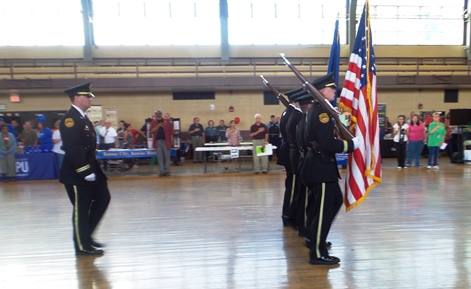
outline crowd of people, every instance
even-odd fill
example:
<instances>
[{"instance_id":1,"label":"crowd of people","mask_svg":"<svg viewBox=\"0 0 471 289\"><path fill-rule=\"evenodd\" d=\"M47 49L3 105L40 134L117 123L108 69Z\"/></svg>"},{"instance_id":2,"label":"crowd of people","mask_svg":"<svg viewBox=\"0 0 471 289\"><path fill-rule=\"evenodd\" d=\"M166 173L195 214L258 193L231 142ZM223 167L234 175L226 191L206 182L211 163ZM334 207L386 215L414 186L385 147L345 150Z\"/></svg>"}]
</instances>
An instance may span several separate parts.
<instances>
[{"instance_id":1,"label":"crowd of people","mask_svg":"<svg viewBox=\"0 0 471 289\"><path fill-rule=\"evenodd\" d=\"M383 135L392 137L396 151L398 169L405 169L412 166L421 167L420 161L423 155L427 154L427 164L425 168L439 170L438 158L441 151L445 151L451 159L457 150L458 150L453 140L457 140L452 134L458 134L458 126L450 124L450 113L443 115L439 112L432 111L422 119L419 115L412 111L408 120L406 116L402 114L397 117L397 121L393 126L390 122L388 117L385 117ZM464 133L471 133L471 126L464 126Z\"/></svg>"},{"instance_id":2,"label":"crowd of people","mask_svg":"<svg viewBox=\"0 0 471 289\"><path fill-rule=\"evenodd\" d=\"M52 130L46 126L46 119L44 115L38 113L36 120L36 127L34 127L32 121L25 121L22 126L17 120L13 119L10 123L6 123L4 119L0 117L0 126L2 131L3 141L3 146L0 147L0 172L2 176L3 182L14 181L16 180L16 163L15 156L19 146L23 146L26 150L24 151L35 150L31 148L40 148L46 151L51 151L55 153L58 168L63 162L64 152L61 148L62 143L59 128L60 120L57 120Z\"/></svg>"}]
</instances>

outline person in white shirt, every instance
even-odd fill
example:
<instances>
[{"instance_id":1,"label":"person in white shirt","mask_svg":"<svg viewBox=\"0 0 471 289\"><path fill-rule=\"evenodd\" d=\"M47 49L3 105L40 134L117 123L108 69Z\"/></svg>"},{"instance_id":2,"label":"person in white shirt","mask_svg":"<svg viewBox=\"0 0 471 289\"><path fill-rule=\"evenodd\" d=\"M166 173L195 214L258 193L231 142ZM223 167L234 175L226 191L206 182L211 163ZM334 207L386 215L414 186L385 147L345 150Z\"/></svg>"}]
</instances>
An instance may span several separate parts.
<instances>
[{"instance_id":1,"label":"person in white shirt","mask_svg":"<svg viewBox=\"0 0 471 289\"><path fill-rule=\"evenodd\" d=\"M407 168L405 164L407 144L409 131L409 125L405 121L405 115L398 115L397 123L393 127L393 136L394 134L393 140L395 145L398 165L398 169Z\"/></svg>"},{"instance_id":2,"label":"person in white shirt","mask_svg":"<svg viewBox=\"0 0 471 289\"><path fill-rule=\"evenodd\" d=\"M56 130L53 132L52 139L54 144L53 147L52 151L55 153L58 165L59 171L62 164L64 157L65 152L61 149L62 144L62 140L60 134L59 125L60 127L60 120L56 121L55 126Z\"/></svg>"},{"instance_id":3,"label":"person in white shirt","mask_svg":"<svg viewBox=\"0 0 471 289\"><path fill-rule=\"evenodd\" d=\"M107 120L105 120L104 124L106 125L100 130L100 134L103 138L103 143L101 143L100 148L102 150L108 150L112 148L119 148L118 134L117 134L116 130L112 127L111 126L111 121ZM106 172L107 169L107 163L106 159L103 163L103 167Z\"/></svg>"}]
</instances>

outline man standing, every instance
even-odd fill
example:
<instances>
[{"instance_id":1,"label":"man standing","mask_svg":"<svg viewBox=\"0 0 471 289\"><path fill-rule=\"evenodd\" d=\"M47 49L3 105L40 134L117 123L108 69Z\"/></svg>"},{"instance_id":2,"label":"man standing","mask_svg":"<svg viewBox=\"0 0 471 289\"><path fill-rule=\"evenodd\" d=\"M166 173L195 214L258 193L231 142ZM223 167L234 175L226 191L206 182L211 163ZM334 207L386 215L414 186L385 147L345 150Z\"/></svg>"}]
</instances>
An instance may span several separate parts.
<instances>
[{"instance_id":1,"label":"man standing","mask_svg":"<svg viewBox=\"0 0 471 289\"><path fill-rule=\"evenodd\" d=\"M90 82L67 89L63 91L70 97L72 105L61 121L59 128L63 143L62 147L65 152L63 163L61 167L59 181L63 183L73 207L73 238L76 255L100 255L105 252L100 249L103 245L93 240L92 235L105 212L110 201L110 193L108 189L106 177L100 168L96 159L96 134L93 125L84 113L91 106L93 95L90 90Z\"/></svg>"},{"instance_id":2,"label":"man standing","mask_svg":"<svg viewBox=\"0 0 471 289\"><path fill-rule=\"evenodd\" d=\"M280 128L279 123L276 119L275 115L271 115L271 119L267 126L268 131L269 135L269 143L277 147L276 151L277 159L279 156L278 152L280 148ZM270 155L268 160L272 160L272 155Z\"/></svg>"},{"instance_id":3,"label":"man standing","mask_svg":"<svg viewBox=\"0 0 471 289\"><path fill-rule=\"evenodd\" d=\"M229 127L225 125L224 119L223 121L222 118L219 122L219 126L216 127L218 131L219 138L219 142L227 142L228 140L226 136L226 132Z\"/></svg>"},{"instance_id":4,"label":"man standing","mask_svg":"<svg viewBox=\"0 0 471 289\"><path fill-rule=\"evenodd\" d=\"M189 136L190 134L193 150L193 159L194 163L198 163L197 162L201 163L203 160L203 153L201 152L197 152L194 150L198 147L199 147L203 146L205 137L204 129L202 125L200 123L199 124L200 120L197 116L193 119L193 123L189 128Z\"/></svg>"},{"instance_id":5,"label":"man standing","mask_svg":"<svg viewBox=\"0 0 471 289\"><path fill-rule=\"evenodd\" d=\"M163 119L162 116L162 112L158 109L155 113L155 119L151 122L150 129L154 136L154 142L156 150L157 158L158 163L160 172L159 171L159 176L170 176L170 156L171 150L173 143L173 137L174 131L172 123L170 121L170 115L167 113Z\"/></svg>"},{"instance_id":6,"label":"man standing","mask_svg":"<svg viewBox=\"0 0 471 289\"><path fill-rule=\"evenodd\" d=\"M310 108L306 117L306 123L305 132L306 132L305 143L308 151L306 156L304 165L307 170L308 176L304 179L307 185L311 190L314 200L314 216L307 232L307 241L310 241L310 264L332 265L340 262L339 258L329 255L326 244L326 239L331 227L333 221L343 203L343 198L339 183L339 173L336 160L335 153L349 153L359 147L359 139L356 137L351 140L341 140L335 137L335 125L332 120L332 115L317 102ZM335 95L335 83L333 77L333 72L317 80L317 87L324 98L330 102L334 101Z\"/></svg>"},{"instance_id":7,"label":"man standing","mask_svg":"<svg viewBox=\"0 0 471 289\"><path fill-rule=\"evenodd\" d=\"M118 135L116 131L112 126L111 128L111 121L109 120L105 120L104 123L105 126L100 130L100 134L102 138L103 143L101 143L100 149L104 150L108 150L114 148L119 148L119 144ZM103 163L104 167L105 172L107 169L107 162L105 159Z\"/></svg>"},{"instance_id":8,"label":"man standing","mask_svg":"<svg viewBox=\"0 0 471 289\"><path fill-rule=\"evenodd\" d=\"M20 141L22 141L24 147L29 146L36 146L38 143L38 136L37 132L33 130L33 126L31 121L26 121L23 126L23 130L21 134Z\"/></svg>"},{"instance_id":9,"label":"man standing","mask_svg":"<svg viewBox=\"0 0 471 289\"><path fill-rule=\"evenodd\" d=\"M259 174L261 172L267 175L268 171L268 156L257 156L256 149L257 146L262 146L262 149L265 149L265 147L268 142L268 131L266 125L261 122L262 116L258 113L254 115L255 122L250 128L250 135L253 139L253 163L255 174Z\"/></svg>"}]
</instances>

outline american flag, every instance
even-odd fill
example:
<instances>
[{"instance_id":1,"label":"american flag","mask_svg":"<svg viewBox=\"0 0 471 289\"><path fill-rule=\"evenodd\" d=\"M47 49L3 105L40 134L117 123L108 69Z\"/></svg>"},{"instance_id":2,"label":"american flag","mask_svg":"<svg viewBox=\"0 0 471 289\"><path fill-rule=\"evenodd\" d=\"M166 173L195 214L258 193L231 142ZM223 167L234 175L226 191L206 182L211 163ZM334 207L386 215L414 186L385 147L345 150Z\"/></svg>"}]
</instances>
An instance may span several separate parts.
<instances>
[{"instance_id":1,"label":"american flag","mask_svg":"<svg viewBox=\"0 0 471 289\"><path fill-rule=\"evenodd\" d=\"M369 8L368 1L366 1L359 25L352 53L350 57L348 68L341 94L339 106L345 110L351 113L351 128L352 132L355 136L360 138L360 147L349 156L345 186L345 198L346 212L362 203L373 188L382 182L381 160L379 142L378 103L376 85L376 71L374 51L372 41L369 17Z\"/></svg>"}]
</instances>

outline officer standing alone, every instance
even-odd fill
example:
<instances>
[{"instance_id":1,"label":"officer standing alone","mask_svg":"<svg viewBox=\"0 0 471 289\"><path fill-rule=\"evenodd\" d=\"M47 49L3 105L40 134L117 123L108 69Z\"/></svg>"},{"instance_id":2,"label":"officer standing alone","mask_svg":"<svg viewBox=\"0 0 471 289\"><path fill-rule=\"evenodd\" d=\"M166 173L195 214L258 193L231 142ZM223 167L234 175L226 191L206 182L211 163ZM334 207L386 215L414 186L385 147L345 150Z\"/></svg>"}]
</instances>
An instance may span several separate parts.
<instances>
[{"instance_id":1,"label":"officer standing alone","mask_svg":"<svg viewBox=\"0 0 471 289\"><path fill-rule=\"evenodd\" d=\"M110 201L110 194L107 184L107 178L100 168L96 158L96 133L93 125L87 117L85 113L92 103L93 95L90 90L91 83L86 83L68 89L64 91L71 99L72 105L63 118L59 128L63 143L62 148L65 154L61 168L59 181L63 183L73 207L73 238L76 255L100 255L105 252L100 249L103 245L93 240L92 235L105 212Z\"/></svg>"}]
</instances>

